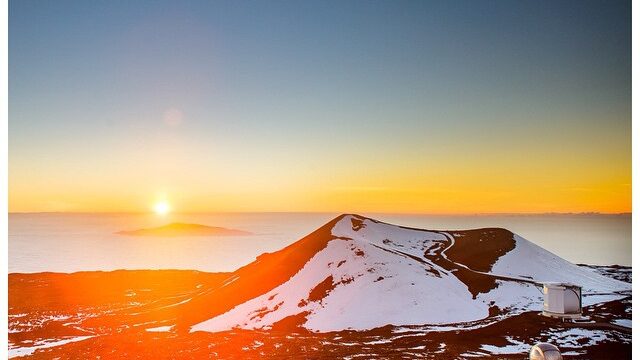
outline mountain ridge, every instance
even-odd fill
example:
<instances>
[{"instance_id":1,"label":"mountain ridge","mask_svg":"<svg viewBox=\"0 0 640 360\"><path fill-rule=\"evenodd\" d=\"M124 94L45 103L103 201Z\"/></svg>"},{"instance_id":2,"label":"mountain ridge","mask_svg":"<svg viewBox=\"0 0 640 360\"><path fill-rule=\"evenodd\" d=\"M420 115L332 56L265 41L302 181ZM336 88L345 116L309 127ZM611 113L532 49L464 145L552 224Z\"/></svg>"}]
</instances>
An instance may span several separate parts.
<instances>
[{"instance_id":1,"label":"mountain ridge","mask_svg":"<svg viewBox=\"0 0 640 360\"><path fill-rule=\"evenodd\" d=\"M216 307L216 311L198 311L199 316L182 322L191 330L219 331L233 328L268 329L296 317L296 324L314 331L327 331L343 329L368 329L389 324L402 325L431 323L442 324L480 320L509 309L528 310L538 305L541 309L540 291L535 287L538 282L556 280L577 282L588 290L608 288L622 290L628 288L571 264L505 229L487 228L462 231L437 231L396 226L355 214L342 214L302 239L278 251L261 255L253 262L237 270L220 291L227 293L239 291L247 296L225 307ZM395 292L404 292L412 302L405 307L398 303L383 307L389 316L370 323L346 298L395 298ZM540 264L530 263L529 271L517 265L523 259L514 259L509 255L520 248L527 253L519 256L526 260L528 255L535 254ZM252 298L244 287L256 279L256 273L279 274L276 279L265 277L259 291L252 287ZM351 318L353 324L331 320L348 311L359 314ZM448 315L440 316L443 312L430 310L427 303L448 311ZM312 294L319 287L323 290L320 302ZM402 309L414 314L410 319L394 309ZM372 312L379 311L380 307L370 303ZM443 292L441 296L432 295L436 288ZM391 289L379 286L383 283L389 283ZM206 313L214 315L203 321ZM204 304L206 300L195 300Z\"/></svg>"}]
</instances>

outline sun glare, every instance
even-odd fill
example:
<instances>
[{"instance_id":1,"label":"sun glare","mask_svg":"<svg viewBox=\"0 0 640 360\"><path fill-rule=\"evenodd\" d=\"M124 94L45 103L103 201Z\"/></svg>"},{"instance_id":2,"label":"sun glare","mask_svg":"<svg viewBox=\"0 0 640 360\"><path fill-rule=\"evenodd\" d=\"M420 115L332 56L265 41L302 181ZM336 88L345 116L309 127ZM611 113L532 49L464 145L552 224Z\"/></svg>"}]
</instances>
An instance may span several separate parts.
<instances>
[{"instance_id":1,"label":"sun glare","mask_svg":"<svg viewBox=\"0 0 640 360\"><path fill-rule=\"evenodd\" d=\"M165 215L170 211L170 207L168 203L163 201L155 204L153 208L154 212L159 215Z\"/></svg>"}]
</instances>

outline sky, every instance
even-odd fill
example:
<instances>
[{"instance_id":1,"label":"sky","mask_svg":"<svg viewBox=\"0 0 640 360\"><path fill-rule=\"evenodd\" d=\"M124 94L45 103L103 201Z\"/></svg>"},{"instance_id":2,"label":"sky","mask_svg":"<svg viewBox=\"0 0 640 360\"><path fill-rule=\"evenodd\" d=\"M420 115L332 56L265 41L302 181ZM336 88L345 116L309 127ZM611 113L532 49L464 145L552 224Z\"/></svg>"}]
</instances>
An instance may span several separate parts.
<instances>
[{"instance_id":1,"label":"sky","mask_svg":"<svg viewBox=\"0 0 640 360\"><path fill-rule=\"evenodd\" d=\"M624 1L80 1L9 0L9 212L52 211L147 211L160 201L167 201L173 211L321 211L336 212L457 213L631 212L631 2Z\"/></svg>"}]
</instances>

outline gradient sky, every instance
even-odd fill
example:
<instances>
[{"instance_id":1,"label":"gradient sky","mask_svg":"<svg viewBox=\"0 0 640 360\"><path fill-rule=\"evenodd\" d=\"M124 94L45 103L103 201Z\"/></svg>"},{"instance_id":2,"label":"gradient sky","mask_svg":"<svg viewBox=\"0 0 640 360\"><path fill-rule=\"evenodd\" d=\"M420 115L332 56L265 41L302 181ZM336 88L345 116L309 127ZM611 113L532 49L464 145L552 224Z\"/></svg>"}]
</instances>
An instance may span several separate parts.
<instances>
[{"instance_id":1,"label":"gradient sky","mask_svg":"<svg viewBox=\"0 0 640 360\"><path fill-rule=\"evenodd\" d=\"M278 1L50 1L10 0L9 9L9 211L147 211L156 200L167 199L175 211L300 211L465 213L488 212L631 212L631 4L625 1L320 1L316 2Z\"/></svg>"}]
</instances>

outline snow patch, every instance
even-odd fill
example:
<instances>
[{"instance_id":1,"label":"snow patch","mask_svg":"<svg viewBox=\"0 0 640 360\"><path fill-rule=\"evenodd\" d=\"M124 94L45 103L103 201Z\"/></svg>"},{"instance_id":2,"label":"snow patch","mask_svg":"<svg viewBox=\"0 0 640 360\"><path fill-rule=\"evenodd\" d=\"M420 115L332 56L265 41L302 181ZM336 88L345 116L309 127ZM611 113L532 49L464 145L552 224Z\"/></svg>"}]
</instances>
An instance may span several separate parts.
<instances>
[{"instance_id":1,"label":"snow patch","mask_svg":"<svg viewBox=\"0 0 640 360\"><path fill-rule=\"evenodd\" d=\"M144 329L148 332L169 332L173 326L162 326L158 327Z\"/></svg>"},{"instance_id":2,"label":"snow patch","mask_svg":"<svg viewBox=\"0 0 640 360\"><path fill-rule=\"evenodd\" d=\"M63 345L74 342L85 340L95 336L80 336L67 338L61 340L53 341L41 341L35 343L36 345L28 347L9 347L8 354L9 358L21 356L29 355L33 354L36 350L41 349L54 347Z\"/></svg>"}]
</instances>

